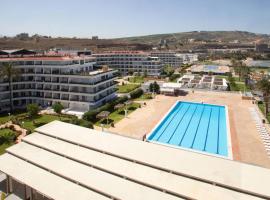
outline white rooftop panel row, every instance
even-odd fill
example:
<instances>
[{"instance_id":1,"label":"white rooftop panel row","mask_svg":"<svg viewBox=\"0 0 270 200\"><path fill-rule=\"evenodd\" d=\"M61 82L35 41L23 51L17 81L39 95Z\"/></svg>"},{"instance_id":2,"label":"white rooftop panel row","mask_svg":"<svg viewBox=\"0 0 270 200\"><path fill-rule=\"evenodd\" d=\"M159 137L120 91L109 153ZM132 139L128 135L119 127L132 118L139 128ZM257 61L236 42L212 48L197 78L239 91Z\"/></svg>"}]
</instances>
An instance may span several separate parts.
<instances>
[{"instance_id":1,"label":"white rooftop panel row","mask_svg":"<svg viewBox=\"0 0 270 200\"><path fill-rule=\"evenodd\" d=\"M146 184L152 187L166 191L177 195L195 199L201 199L206 196L210 199L219 199L221 196L225 199L257 199L251 196L206 183L198 181L166 172L143 165L122 159L85 148L66 142L44 135L37 133L35 133L23 139L26 142L37 146L52 152L56 153L85 164L91 166L116 174L141 183ZM8 150L14 152L12 148Z\"/></svg>"},{"instance_id":2,"label":"white rooftop panel row","mask_svg":"<svg viewBox=\"0 0 270 200\"><path fill-rule=\"evenodd\" d=\"M63 199L68 200L74 200L74 196L77 199L94 200L92 199L103 200L108 200L109 198L87 189L60 177L49 172L24 161L12 155L8 154L3 154L5 155L0 156L0 170L6 174L16 178L19 181L25 184L30 185L34 189L38 191L49 198L63 200Z\"/></svg>"},{"instance_id":3,"label":"white rooftop panel row","mask_svg":"<svg viewBox=\"0 0 270 200\"><path fill-rule=\"evenodd\" d=\"M145 142L107 133L103 133L93 130L68 124L61 122L55 121L37 129L36 131L84 146L131 160L133 160L151 166L198 179L235 189L254 194L265 196L270 198L270 192L269 188L270 182L270 170L268 169L219 158L183 150L175 149L160 145Z\"/></svg>"},{"instance_id":4,"label":"white rooftop panel row","mask_svg":"<svg viewBox=\"0 0 270 200\"><path fill-rule=\"evenodd\" d=\"M22 142L9 148L8 152L36 165L48 170L61 176L76 182L84 186L109 196L116 199L128 199L132 200L143 199L177 200L179 198L145 186L122 178L100 170L87 166L69 159L50 152L26 143ZM48 182L46 179L43 181Z\"/></svg>"}]
</instances>

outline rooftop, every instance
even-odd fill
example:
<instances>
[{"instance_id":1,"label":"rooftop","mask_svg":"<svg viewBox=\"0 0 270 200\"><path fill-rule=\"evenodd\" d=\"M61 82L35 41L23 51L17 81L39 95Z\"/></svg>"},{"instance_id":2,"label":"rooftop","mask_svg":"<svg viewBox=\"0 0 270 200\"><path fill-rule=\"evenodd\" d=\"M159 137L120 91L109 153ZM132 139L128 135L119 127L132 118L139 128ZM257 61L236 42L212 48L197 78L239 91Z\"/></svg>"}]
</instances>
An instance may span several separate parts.
<instances>
[{"instance_id":1,"label":"rooftop","mask_svg":"<svg viewBox=\"0 0 270 200\"><path fill-rule=\"evenodd\" d=\"M40 53L35 52L35 51L24 49L15 49L13 50L0 50L0 61L67 61L89 59L95 60L95 58L91 56L82 54L79 56L70 51L63 51L65 52L57 51L51 51Z\"/></svg>"},{"instance_id":2,"label":"rooftop","mask_svg":"<svg viewBox=\"0 0 270 200\"><path fill-rule=\"evenodd\" d=\"M110 198L121 199L180 199L184 198L197 199L205 198L212 199L251 199L270 198L270 193L268 187L270 183L270 169L263 168L202 154L168 147L112 134L89 129L57 121L55 121L36 129L36 132L24 138L22 142L7 149L7 153L0 157L0 170L21 182L39 191L46 196L55 199L73 199L75 195L77 199L106 199Z\"/></svg>"}]
</instances>

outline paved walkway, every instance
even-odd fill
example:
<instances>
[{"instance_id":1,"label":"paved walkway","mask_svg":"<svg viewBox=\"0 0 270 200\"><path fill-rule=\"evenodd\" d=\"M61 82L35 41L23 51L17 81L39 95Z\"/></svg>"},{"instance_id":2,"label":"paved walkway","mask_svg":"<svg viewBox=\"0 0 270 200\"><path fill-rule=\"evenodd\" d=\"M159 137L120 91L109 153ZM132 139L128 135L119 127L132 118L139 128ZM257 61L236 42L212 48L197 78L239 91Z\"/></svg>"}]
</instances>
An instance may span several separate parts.
<instances>
[{"instance_id":1,"label":"paved walkway","mask_svg":"<svg viewBox=\"0 0 270 200\"><path fill-rule=\"evenodd\" d=\"M268 157L261 139L257 131L255 123L250 114L249 109L251 107L257 107L248 100L242 100L240 94L225 93L219 92L207 92L205 91L201 92L197 91L193 94L191 93L182 97L173 97L158 95L155 99L147 101L147 105L133 112L126 118L115 124L115 128L109 128L108 131L140 139L142 139L143 135L149 133L175 103L177 100L200 102L202 101L206 103L224 105L228 106L230 126L232 141L234 160L237 160L270 168L270 160Z\"/></svg>"}]
</instances>

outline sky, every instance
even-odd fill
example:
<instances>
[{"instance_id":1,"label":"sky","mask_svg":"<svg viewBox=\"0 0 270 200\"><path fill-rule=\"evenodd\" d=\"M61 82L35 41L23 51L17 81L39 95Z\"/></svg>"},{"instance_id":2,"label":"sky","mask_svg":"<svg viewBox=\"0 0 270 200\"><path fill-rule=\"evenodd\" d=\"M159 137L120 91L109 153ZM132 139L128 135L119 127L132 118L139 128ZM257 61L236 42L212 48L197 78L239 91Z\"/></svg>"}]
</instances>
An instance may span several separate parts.
<instances>
[{"instance_id":1,"label":"sky","mask_svg":"<svg viewBox=\"0 0 270 200\"><path fill-rule=\"evenodd\" d=\"M194 31L199 31L238 30L270 34L270 0L72 0L0 0L0 35L13 36L19 33L26 32L32 35L36 33L43 35L70 37L80 37L89 38L96 35L102 38L112 38L155 34Z\"/></svg>"}]
</instances>

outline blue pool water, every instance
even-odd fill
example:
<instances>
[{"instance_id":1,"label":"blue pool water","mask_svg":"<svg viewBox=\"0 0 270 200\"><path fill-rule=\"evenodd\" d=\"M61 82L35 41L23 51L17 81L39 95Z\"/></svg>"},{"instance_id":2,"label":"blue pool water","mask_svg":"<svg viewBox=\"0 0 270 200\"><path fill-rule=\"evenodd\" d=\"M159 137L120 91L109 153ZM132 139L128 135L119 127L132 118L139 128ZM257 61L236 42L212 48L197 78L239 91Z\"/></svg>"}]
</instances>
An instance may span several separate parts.
<instances>
[{"instance_id":1,"label":"blue pool water","mask_svg":"<svg viewBox=\"0 0 270 200\"><path fill-rule=\"evenodd\" d=\"M157 127L147 139L150 141L154 141L167 144L196 150L219 155L224 156L228 156L227 141L227 137L226 114L224 106L220 106L207 104L186 102L178 102L170 112Z\"/></svg>"}]
</instances>

